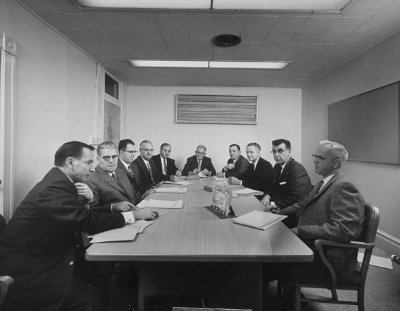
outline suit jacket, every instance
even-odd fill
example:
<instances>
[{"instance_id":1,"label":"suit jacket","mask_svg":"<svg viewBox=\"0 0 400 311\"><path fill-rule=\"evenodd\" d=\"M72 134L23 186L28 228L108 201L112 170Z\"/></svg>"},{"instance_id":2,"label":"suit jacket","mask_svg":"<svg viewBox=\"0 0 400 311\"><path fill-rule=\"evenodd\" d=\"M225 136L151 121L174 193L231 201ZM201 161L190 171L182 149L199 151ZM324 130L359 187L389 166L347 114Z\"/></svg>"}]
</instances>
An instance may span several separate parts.
<instances>
[{"instance_id":1,"label":"suit jacket","mask_svg":"<svg viewBox=\"0 0 400 311\"><path fill-rule=\"evenodd\" d=\"M261 191L267 194L271 188L273 180L273 168L271 164L266 160L260 157L254 170L253 170L249 164L249 168L244 176L242 181L242 185L248 188Z\"/></svg>"},{"instance_id":2,"label":"suit jacket","mask_svg":"<svg viewBox=\"0 0 400 311\"><path fill-rule=\"evenodd\" d=\"M357 239L360 235L365 217L364 212L364 199L355 186L339 173L336 173L324 187L318 193L316 185L306 199L283 210L285 214L287 213L296 212L298 216L298 229L299 237L306 241L313 241L316 239L325 239L340 242L346 242ZM355 267L357 253L352 250L346 250L335 248L329 248L326 252L328 258L333 261L339 260L340 264L335 268L348 271L350 274ZM345 278L347 276L341 275Z\"/></svg>"},{"instance_id":3,"label":"suit jacket","mask_svg":"<svg viewBox=\"0 0 400 311\"><path fill-rule=\"evenodd\" d=\"M158 171L158 175L162 181L170 180L170 176L175 174L178 169L175 165L175 160L171 159L172 158L167 158L167 173L165 176L162 172L161 155L159 154L152 157L152 158Z\"/></svg>"},{"instance_id":4,"label":"suit jacket","mask_svg":"<svg viewBox=\"0 0 400 311\"><path fill-rule=\"evenodd\" d=\"M245 175L246 175L249 165L249 161L246 159L241 155L240 154L238 158L236 161L235 166L233 169L225 171L225 177L229 177L232 176L242 180ZM233 160L231 159L230 158L227 162L228 164L233 163Z\"/></svg>"},{"instance_id":5,"label":"suit jacket","mask_svg":"<svg viewBox=\"0 0 400 311\"><path fill-rule=\"evenodd\" d=\"M189 172L189 171L193 171L194 169L198 168L198 162L196 157L194 154L194 156L187 158L187 161L182 172L182 176L187 176ZM211 172L211 175L216 175L216 171L212 163L211 158L204 156L202 160L201 166L201 170L207 169L207 170Z\"/></svg>"},{"instance_id":6,"label":"suit jacket","mask_svg":"<svg viewBox=\"0 0 400 311\"><path fill-rule=\"evenodd\" d=\"M118 160L118 168L122 170L127 176L133 187L136 189L138 188L137 186L133 175L133 171L128 171L128 170L119 158ZM129 166L130 168L130 165Z\"/></svg>"},{"instance_id":7,"label":"suit jacket","mask_svg":"<svg viewBox=\"0 0 400 311\"><path fill-rule=\"evenodd\" d=\"M107 172L98 166L97 166L94 171L89 177L87 181L88 185L92 189L94 197L91 207L98 211L102 211L103 206L122 201L127 201L137 205L141 200L141 196L132 185L126 173L122 169L118 168L115 171L116 178L111 177Z\"/></svg>"},{"instance_id":8,"label":"suit jacket","mask_svg":"<svg viewBox=\"0 0 400 311\"><path fill-rule=\"evenodd\" d=\"M132 162L131 166L133 173L135 182L138 187L140 194L142 194L157 184L160 180L157 169L153 160L151 158L149 161L151 169L154 182L154 184L151 179L150 173L144 161L140 155Z\"/></svg>"},{"instance_id":9,"label":"suit jacket","mask_svg":"<svg viewBox=\"0 0 400 311\"><path fill-rule=\"evenodd\" d=\"M72 283L72 277L79 244L80 244L80 232L96 233L124 226L125 222L123 216L119 213L97 213L87 209L78 197L76 188L69 178L57 168L52 168L45 176L28 194L16 210L4 233L0 236L0 275L6 274L12 276L16 282L8 297L12 306L17 310L41 310L46 311L59 310Z\"/></svg>"},{"instance_id":10,"label":"suit jacket","mask_svg":"<svg viewBox=\"0 0 400 311\"><path fill-rule=\"evenodd\" d=\"M273 184L269 194L271 197L271 201L274 201L277 206L282 209L301 201L306 198L306 197L313 187L308 174L303 166L292 158L291 157L280 174L279 175L280 165L278 164L274 165L273 180Z\"/></svg>"}]
</instances>

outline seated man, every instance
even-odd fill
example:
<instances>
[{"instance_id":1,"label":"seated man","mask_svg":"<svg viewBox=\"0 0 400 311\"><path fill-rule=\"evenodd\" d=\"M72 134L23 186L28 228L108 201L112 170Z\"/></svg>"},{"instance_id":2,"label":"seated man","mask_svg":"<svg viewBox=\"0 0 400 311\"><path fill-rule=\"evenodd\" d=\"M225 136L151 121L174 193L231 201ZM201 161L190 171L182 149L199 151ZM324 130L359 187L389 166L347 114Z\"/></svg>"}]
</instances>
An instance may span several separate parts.
<instances>
[{"instance_id":1,"label":"seated man","mask_svg":"<svg viewBox=\"0 0 400 311\"><path fill-rule=\"evenodd\" d=\"M118 168L122 169L126 174L128 176L129 180L133 186L133 187L137 188L137 185L135 183L132 170L131 168L131 164L133 161L137 152L135 147L135 143L130 139L123 139L125 140L120 140L118 147L119 153Z\"/></svg>"},{"instance_id":2,"label":"seated man","mask_svg":"<svg viewBox=\"0 0 400 311\"><path fill-rule=\"evenodd\" d=\"M199 145L196 149L195 154L194 156L187 158L187 161L182 172L182 175L186 176L191 175L196 175L200 173L201 172L205 175L216 175L216 171L212 163L211 158L205 156L207 148L203 145Z\"/></svg>"},{"instance_id":3,"label":"seated man","mask_svg":"<svg viewBox=\"0 0 400 311\"><path fill-rule=\"evenodd\" d=\"M93 173L89 177L87 181L89 186L92 190L94 195L93 201L91 204L92 208L99 210L104 205L122 201L127 201L135 205L141 201L141 196L129 180L128 176L123 169L117 167L118 165L118 150L116 145L111 142L102 142L97 148L97 153L98 165Z\"/></svg>"},{"instance_id":4,"label":"seated man","mask_svg":"<svg viewBox=\"0 0 400 311\"><path fill-rule=\"evenodd\" d=\"M320 142L314 155L315 172L323 178L302 202L292 205L281 210L277 209L273 211L288 215L296 213L298 217L298 225L291 230L312 248L314 239L325 239L340 242L348 242L356 239L360 236L364 219L364 199L355 186L342 175L340 171L348 157L348 153L345 147L335 142L325 140ZM357 250L349 249L326 248L327 259L332 263L339 278L345 280L352 277L357 258ZM313 262L309 264L297 264L296 269L298 277L302 280L308 280L313 277L328 275L326 268L322 263L320 257L316 254Z\"/></svg>"},{"instance_id":5,"label":"seated man","mask_svg":"<svg viewBox=\"0 0 400 311\"><path fill-rule=\"evenodd\" d=\"M172 176L178 176L176 177L182 176L182 174L180 170L175 166L175 160L174 160L170 158L171 146L169 143L163 143L160 147L160 152L159 154L152 157L153 160L158 171L158 175L160 176L160 180L165 181L170 180L174 177Z\"/></svg>"},{"instance_id":6,"label":"seated man","mask_svg":"<svg viewBox=\"0 0 400 311\"><path fill-rule=\"evenodd\" d=\"M93 147L77 141L72 141L64 144L55 152L54 161L55 167L51 169L39 183L35 185L18 207L7 227L0 238L0 275L6 274L12 276L15 281L14 287L9 292L2 310L16 310L20 311L37 310L92 310L92 301L87 287L77 269L76 259L78 255L83 256L84 249L80 248L81 242L80 236L82 232L95 233L116 228L123 227L125 223L134 222L134 216L130 209L133 204L126 202L117 203L113 205L114 213L98 213L86 208L84 201L91 202L93 195L89 187L84 183L93 167ZM150 212L134 215L139 218L154 218ZM111 205L103 208L111 211Z\"/></svg>"},{"instance_id":7,"label":"seated man","mask_svg":"<svg viewBox=\"0 0 400 311\"><path fill-rule=\"evenodd\" d=\"M158 171L152 158L153 151L154 151L153 147L152 142L148 140L145 140L141 142L139 150L140 156L135 159L132 163L131 166L136 184L138 186L139 192L143 195L147 191L155 187L159 182L159 178Z\"/></svg>"},{"instance_id":8,"label":"seated man","mask_svg":"<svg viewBox=\"0 0 400 311\"><path fill-rule=\"evenodd\" d=\"M287 207L303 200L313 188L308 174L303 166L291 157L291 146L290 141L283 139L279 139L272 141L272 153L276 162L273 173L273 182L272 187L268 194L263 198L261 202L268 207L273 203L272 207L278 207L281 209ZM287 224L291 227L296 226L296 216L288 220Z\"/></svg>"},{"instance_id":9,"label":"seated man","mask_svg":"<svg viewBox=\"0 0 400 311\"><path fill-rule=\"evenodd\" d=\"M225 177L227 178L231 176L235 177L239 179L242 179L247 172L249 165L249 161L242 156L240 152L240 146L236 144L230 144L229 149L230 158L227 162L227 165L225 165L222 171L223 172L225 173Z\"/></svg>"},{"instance_id":10,"label":"seated man","mask_svg":"<svg viewBox=\"0 0 400 311\"><path fill-rule=\"evenodd\" d=\"M249 168L246 173L241 180L233 176L229 178L230 183L234 185L242 185L245 187L261 191L265 194L269 192L271 188L273 171L272 165L268 161L264 159L260 156L261 148L258 143L249 143L246 148L247 157L250 163Z\"/></svg>"}]
</instances>

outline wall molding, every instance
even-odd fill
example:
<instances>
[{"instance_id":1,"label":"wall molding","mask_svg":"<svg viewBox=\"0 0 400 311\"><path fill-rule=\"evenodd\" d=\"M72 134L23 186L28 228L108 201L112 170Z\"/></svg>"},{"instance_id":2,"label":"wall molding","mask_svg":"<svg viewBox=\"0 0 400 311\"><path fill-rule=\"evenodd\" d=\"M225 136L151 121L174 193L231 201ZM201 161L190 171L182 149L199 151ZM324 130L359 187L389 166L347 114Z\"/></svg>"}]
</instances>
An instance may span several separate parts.
<instances>
[{"instance_id":1,"label":"wall molding","mask_svg":"<svg viewBox=\"0 0 400 311\"><path fill-rule=\"evenodd\" d=\"M378 229L376 239L377 237L376 245L391 253L400 254L400 239L382 230Z\"/></svg>"}]
</instances>

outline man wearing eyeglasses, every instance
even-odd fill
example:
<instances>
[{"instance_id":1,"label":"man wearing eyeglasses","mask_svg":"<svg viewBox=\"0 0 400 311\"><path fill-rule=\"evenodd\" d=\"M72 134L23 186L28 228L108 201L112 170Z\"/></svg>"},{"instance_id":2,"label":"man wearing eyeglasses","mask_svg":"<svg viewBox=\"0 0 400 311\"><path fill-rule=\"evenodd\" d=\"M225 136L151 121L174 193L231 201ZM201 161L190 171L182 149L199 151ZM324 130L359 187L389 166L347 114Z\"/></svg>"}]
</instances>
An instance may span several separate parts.
<instances>
[{"instance_id":1,"label":"man wearing eyeglasses","mask_svg":"<svg viewBox=\"0 0 400 311\"><path fill-rule=\"evenodd\" d=\"M206 152L207 148L203 145L198 145L195 151L195 155L191 157L187 158L187 161L182 172L183 176L193 175L197 175L201 173L206 176L211 175L216 175L216 171L212 163L211 158L206 157Z\"/></svg>"},{"instance_id":2,"label":"man wearing eyeglasses","mask_svg":"<svg viewBox=\"0 0 400 311\"><path fill-rule=\"evenodd\" d=\"M272 140L272 153L276 163L274 167L273 176L273 183L270 192L260 201L268 208L277 207L282 209L300 201L304 199L313 188L308 174L303 166L291 157L291 142L285 139ZM287 221L287 226L292 227L296 225L296 219L294 218Z\"/></svg>"},{"instance_id":3,"label":"man wearing eyeglasses","mask_svg":"<svg viewBox=\"0 0 400 311\"><path fill-rule=\"evenodd\" d=\"M140 154L132 163L131 166L133 173L133 175L139 191L142 195L146 193L146 191L150 190L155 187L159 183L160 179L158 171L152 158L153 152L154 151L152 142L148 140L143 140L140 144L139 150Z\"/></svg>"},{"instance_id":4,"label":"man wearing eyeglasses","mask_svg":"<svg viewBox=\"0 0 400 311\"><path fill-rule=\"evenodd\" d=\"M98 165L88 179L88 184L93 192L93 201L90 206L95 210L103 211L101 206L117 202L124 201L130 202L130 209L134 210L134 216L138 219L150 219L155 218L157 214L146 209L144 210L136 210L135 205L141 201L141 196L131 184L126 174L122 169L118 168L119 153L116 145L111 142L102 142L97 148L97 153Z\"/></svg>"},{"instance_id":5,"label":"man wearing eyeglasses","mask_svg":"<svg viewBox=\"0 0 400 311\"><path fill-rule=\"evenodd\" d=\"M364 218L364 199L356 187L344 176L340 172L348 157L348 153L344 146L338 143L326 140L319 142L314 155L315 172L323 178L316 185L304 200L281 210L272 208L272 212L288 215L294 214L298 215L298 225L291 230L312 248L314 239L325 239L340 242L348 242L356 239L361 235ZM357 256L357 250L349 249L345 250L332 247L326 251L327 257L332 264L339 279L346 280L353 277ZM328 272L318 255L312 263L299 265L297 273L300 279L308 280L313 274L324 275Z\"/></svg>"},{"instance_id":6,"label":"man wearing eyeglasses","mask_svg":"<svg viewBox=\"0 0 400 311\"><path fill-rule=\"evenodd\" d=\"M119 153L118 168L122 169L127 175L133 187L137 188L137 186L134 181L133 172L131 168L131 163L134 161L135 155L137 152L135 147L135 143L130 139L123 139L125 140L120 140L118 147Z\"/></svg>"},{"instance_id":7,"label":"man wearing eyeglasses","mask_svg":"<svg viewBox=\"0 0 400 311\"><path fill-rule=\"evenodd\" d=\"M178 177L182 175L181 171L175 166L175 160L171 159L170 157L171 149L171 145L168 143L163 143L160 147L160 152L159 154L152 157L153 160L158 171L159 177L160 175L160 180L166 181L168 180L172 180L174 176Z\"/></svg>"}]
</instances>

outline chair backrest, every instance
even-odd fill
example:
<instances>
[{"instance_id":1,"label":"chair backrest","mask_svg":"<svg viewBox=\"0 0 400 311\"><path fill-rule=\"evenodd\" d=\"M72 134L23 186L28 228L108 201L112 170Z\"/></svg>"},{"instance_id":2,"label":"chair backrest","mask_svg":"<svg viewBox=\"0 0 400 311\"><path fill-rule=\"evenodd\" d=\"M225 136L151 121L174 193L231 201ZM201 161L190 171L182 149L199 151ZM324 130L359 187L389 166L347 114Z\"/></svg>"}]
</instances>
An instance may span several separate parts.
<instances>
[{"instance_id":1,"label":"chair backrest","mask_svg":"<svg viewBox=\"0 0 400 311\"><path fill-rule=\"evenodd\" d=\"M363 227L363 231L359 239L359 241L361 241L367 243L374 243L375 241L377 231L380 217L378 208L368 203L364 203L365 215L365 221Z\"/></svg>"},{"instance_id":2,"label":"chair backrest","mask_svg":"<svg viewBox=\"0 0 400 311\"><path fill-rule=\"evenodd\" d=\"M374 243L375 241L377 231L379 222L379 209L375 206L365 202L364 208L365 206L365 221L362 234L359 240L366 243ZM368 270L369 266L370 259L372 254L372 249L366 249L364 253L363 262L362 260L360 272L361 276L361 283L365 283Z\"/></svg>"}]
</instances>

